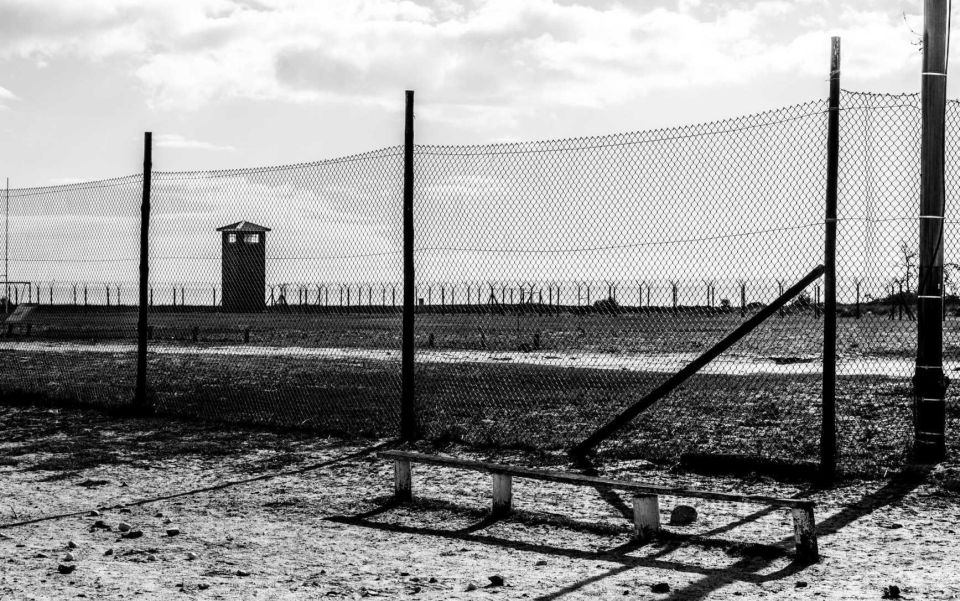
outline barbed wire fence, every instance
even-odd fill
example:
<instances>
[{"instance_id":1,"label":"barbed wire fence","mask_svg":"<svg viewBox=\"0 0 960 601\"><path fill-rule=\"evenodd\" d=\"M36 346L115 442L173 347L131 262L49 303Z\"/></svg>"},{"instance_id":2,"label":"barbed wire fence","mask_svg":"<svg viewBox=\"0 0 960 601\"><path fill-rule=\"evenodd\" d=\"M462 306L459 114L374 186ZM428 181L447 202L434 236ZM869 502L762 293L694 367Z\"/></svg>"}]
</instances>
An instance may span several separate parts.
<instances>
[{"instance_id":1,"label":"barbed wire fence","mask_svg":"<svg viewBox=\"0 0 960 601\"><path fill-rule=\"evenodd\" d=\"M415 304L416 414L425 438L558 451L572 446L704 352L823 261L827 102L818 100L749 116L692 126L598 137L506 144L415 147ZM400 416L403 300L403 147L393 147L341 159L266 168L196 172L152 172L150 234L148 400L158 411L191 417L300 426L349 435L396 435ZM842 472L876 474L903 463L912 435L910 400L914 353L920 110L918 96L843 92L841 102L837 282L837 428ZM133 399L138 283L138 237L142 175L97 182L9 190L10 256L6 292L12 313L4 326L2 393L120 407ZM820 450L824 288L819 279L756 329L600 447L602 453L669 462L735 455L794 464L816 463ZM946 352L958 348L956 263L948 240ZM948 104L947 199L954 199L958 103Z\"/></svg>"}]
</instances>

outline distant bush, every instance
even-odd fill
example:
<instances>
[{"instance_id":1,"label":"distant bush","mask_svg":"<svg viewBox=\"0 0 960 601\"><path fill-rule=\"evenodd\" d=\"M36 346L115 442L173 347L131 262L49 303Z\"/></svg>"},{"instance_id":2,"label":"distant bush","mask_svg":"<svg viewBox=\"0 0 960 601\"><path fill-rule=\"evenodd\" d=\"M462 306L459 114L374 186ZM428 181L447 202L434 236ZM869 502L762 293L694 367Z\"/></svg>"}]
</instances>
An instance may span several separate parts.
<instances>
[{"instance_id":1,"label":"distant bush","mask_svg":"<svg viewBox=\"0 0 960 601\"><path fill-rule=\"evenodd\" d=\"M612 298L609 298L595 301L593 305L594 309L600 312L615 313L619 311L620 307L617 301Z\"/></svg>"}]
</instances>

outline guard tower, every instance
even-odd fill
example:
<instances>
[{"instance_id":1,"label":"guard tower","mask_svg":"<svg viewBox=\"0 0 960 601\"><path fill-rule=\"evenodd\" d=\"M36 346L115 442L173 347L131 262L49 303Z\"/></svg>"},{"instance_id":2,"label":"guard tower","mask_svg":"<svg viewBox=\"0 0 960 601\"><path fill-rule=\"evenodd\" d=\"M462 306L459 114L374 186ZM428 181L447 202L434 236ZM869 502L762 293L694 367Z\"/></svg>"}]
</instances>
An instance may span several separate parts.
<instances>
[{"instance_id":1,"label":"guard tower","mask_svg":"<svg viewBox=\"0 0 960 601\"><path fill-rule=\"evenodd\" d=\"M222 298L223 310L227 312L262 312L265 308L265 234L271 229L246 221L241 221L217 229L222 235Z\"/></svg>"}]
</instances>

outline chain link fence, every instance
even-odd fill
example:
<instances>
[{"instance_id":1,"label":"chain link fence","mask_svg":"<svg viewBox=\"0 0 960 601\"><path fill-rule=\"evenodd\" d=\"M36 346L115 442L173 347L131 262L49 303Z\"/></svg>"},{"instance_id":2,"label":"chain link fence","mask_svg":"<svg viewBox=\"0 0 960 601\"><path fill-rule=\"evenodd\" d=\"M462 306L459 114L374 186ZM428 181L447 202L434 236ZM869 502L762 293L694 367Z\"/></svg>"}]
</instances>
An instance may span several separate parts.
<instances>
[{"instance_id":1,"label":"chain link fence","mask_svg":"<svg viewBox=\"0 0 960 601\"><path fill-rule=\"evenodd\" d=\"M571 447L700 355L824 261L827 102L813 101L763 113L700 125L588 138L476 146L417 146L415 152L416 371L417 415L426 438L555 451ZM315 163L229 171L153 173L150 243L149 400L162 412L200 418L306 427L353 435L393 435L399 420L403 278L402 147ZM918 96L842 93L837 266L838 432L841 471L872 474L900 465L912 440L911 384L914 356L920 113ZM0 380L5 395L50 397L101 405L130 404L134 387L141 176L73 185L9 190L8 308ZM604 445L601 452L673 463L687 457L734 455L797 464L816 462L820 450L823 281L818 281ZM945 347L948 366L958 345L957 296L960 274L948 238ZM956 145L959 104L948 104L947 224L954 224Z\"/></svg>"},{"instance_id":2,"label":"chain link fence","mask_svg":"<svg viewBox=\"0 0 960 601\"><path fill-rule=\"evenodd\" d=\"M578 442L697 357L823 261L826 103L812 102L755 115L688 127L582 139L466 147L419 147L417 156L416 209L418 295L431 310L418 318L418 399L428 435L461 439L478 444L563 448ZM695 452L816 461L818 451L821 346L820 287L812 288L669 396L654 405L605 446L605 450L668 462ZM466 300L465 282L473 283L484 310L465 313L437 306L437 288Z\"/></svg>"}]
</instances>

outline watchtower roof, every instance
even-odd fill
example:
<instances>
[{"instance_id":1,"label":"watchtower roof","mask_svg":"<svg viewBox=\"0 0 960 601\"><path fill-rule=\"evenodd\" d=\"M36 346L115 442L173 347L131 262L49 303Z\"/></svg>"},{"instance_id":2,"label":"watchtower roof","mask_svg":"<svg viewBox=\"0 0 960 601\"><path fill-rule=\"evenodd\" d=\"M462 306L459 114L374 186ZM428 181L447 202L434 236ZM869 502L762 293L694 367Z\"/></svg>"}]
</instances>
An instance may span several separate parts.
<instances>
[{"instance_id":1,"label":"watchtower roof","mask_svg":"<svg viewBox=\"0 0 960 601\"><path fill-rule=\"evenodd\" d=\"M242 221L217 228L217 231L224 232L265 232L272 231L268 228L248 221Z\"/></svg>"}]
</instances>

